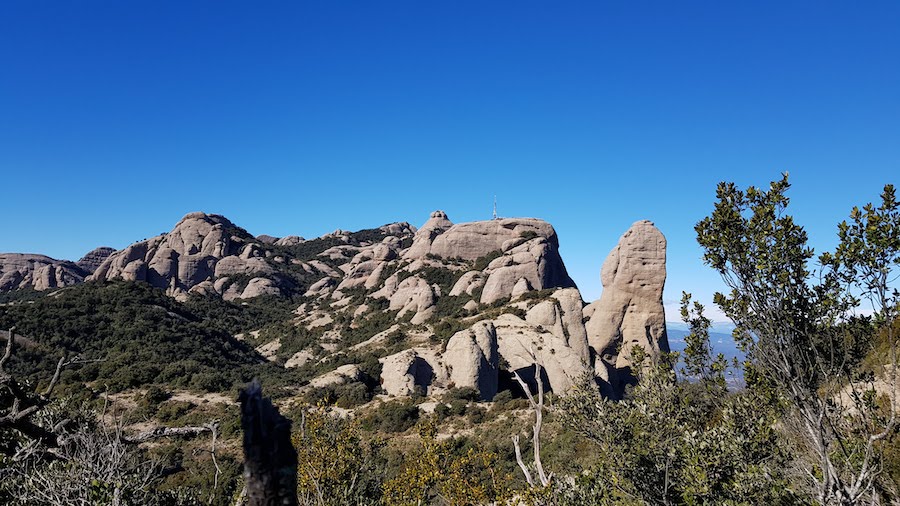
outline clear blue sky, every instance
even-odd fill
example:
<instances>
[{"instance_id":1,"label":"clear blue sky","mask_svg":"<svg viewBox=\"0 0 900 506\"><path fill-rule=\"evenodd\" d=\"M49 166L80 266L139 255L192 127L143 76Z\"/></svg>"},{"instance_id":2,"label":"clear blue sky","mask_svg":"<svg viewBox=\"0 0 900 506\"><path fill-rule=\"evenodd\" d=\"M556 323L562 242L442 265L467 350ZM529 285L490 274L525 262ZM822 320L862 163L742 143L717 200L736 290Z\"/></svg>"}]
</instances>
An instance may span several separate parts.
<instances>
[{"instance_id":1,"label":"clear blue sky","mask_svg":"<svg viewBox=\"0 0 900 506\"><path fill-rule=\"evenodd\" d=\"M900 171L900 2L700 2L364 1L275 2L3 1L0 15L0 251L38 252L73 260L97 245L123 246L171 228L182 215L193 210L221 213L256 234L317 236L337 228L360 229L398 220L420 225L434 209L444 209L455 222L489 218L495 193L503 216L538 216L556 225L567 266L589 301L600 295L599 266L620 235L635 219L652 219L670 240L667 299L676 299L683 288L706 298L718 285L717 277L700 263L692 226L712 209L715 184L721 180L763 185L790 170L794 213L809 230L815 247L833 246L834 226L855 205L872 200Z\"/></svg>"}]
</instances>

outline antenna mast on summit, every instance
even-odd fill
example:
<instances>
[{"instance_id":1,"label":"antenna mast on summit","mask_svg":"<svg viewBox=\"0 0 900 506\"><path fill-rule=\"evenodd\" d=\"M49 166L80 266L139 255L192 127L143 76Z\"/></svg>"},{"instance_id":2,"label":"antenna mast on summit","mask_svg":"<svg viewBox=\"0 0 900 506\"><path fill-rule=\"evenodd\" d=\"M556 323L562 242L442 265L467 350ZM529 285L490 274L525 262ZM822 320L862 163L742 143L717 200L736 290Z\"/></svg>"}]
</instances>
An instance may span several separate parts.
<instances>
[{"instance_id":1,"label":"antenna mast on summit","mask_svg":"<svg viewBox=\"0 0 900 506\"><path fill-rule=\"evenodd\" d=\"M497 209L497 201L496 194L494 199L493 214L493 218L491 219L496 220L500 218L498 218Z\"/></svg>"}]
</instances>

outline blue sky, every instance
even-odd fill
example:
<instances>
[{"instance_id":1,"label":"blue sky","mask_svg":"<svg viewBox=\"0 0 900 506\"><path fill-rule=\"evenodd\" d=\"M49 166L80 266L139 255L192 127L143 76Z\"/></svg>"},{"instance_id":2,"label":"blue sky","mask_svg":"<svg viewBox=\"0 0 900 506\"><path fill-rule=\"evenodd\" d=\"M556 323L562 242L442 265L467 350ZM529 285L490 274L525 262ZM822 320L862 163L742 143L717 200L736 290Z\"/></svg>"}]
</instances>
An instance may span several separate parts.
<instances>
[{"instance_id":1,"label":"blue sky","mask_svg":"<svg viewBox=\"0 0 900 506\"><path fill-rule=\"evenodd\" d=\"M666 299L677 299L683 288L707 299L720 283L701 262L692 226L711 211L717 181L763 185L789 170L793 212L818 249L834 246L834 228L852 206L876 199L884 183L897 183L900 163L900 2L629 2L337 1L307 2L11 1L0 4L0 251L40 252L71 259L98 245L122 246L170 229L183 214L196 210L221 213L256 234L317 236L337 228L361 229L401 220L421 225L433 209L444 209L455 222L489 218L495 194L502 216L540 216L556 226L567 266L588 301L600 296L599 269L606 255L633 220L652 219L669 239L669 276Z\"/></svg>"}]
</instances>

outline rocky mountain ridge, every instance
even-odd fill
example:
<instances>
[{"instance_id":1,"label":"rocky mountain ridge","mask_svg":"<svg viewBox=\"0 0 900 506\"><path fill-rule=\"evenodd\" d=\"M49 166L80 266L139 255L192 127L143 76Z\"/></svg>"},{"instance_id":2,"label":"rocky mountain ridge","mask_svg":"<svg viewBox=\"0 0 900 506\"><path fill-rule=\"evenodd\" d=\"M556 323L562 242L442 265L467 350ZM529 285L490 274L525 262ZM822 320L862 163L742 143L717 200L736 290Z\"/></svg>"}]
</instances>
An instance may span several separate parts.
<instances>
[{"instance_id":1,"label":"rocky mountain ridge","mask_svg":"<svg viewBox=\"0 0 900 506\"><path fill-rule=\"evenodd\" d=\"M190 212L169 232L133 244L119 251L97 250L77 264L46 259L39 262L10 257L2 264L6 290L30 286L38 291L88 281L123 279L148 283L180 301L196 296L241 302L267 296L297 301L294 317L280 332L264 331L245 336L263 356L307 375L325 369L300 390L359 381L356 356L375 356L380 364L380 385L387 396L429 395L460 387L473 388L483 400L491 399L515 371L531 382L542 381L553 391L564 392L583 375L594 375L611 397L619 396L631 379L630 348L640 345L652 356L668 349L662 300L665 277L665 238L649 221L636 222L622 237L603 265L602 278L604 289L601 299L586 306L560 258L558 237L551 224L535 218L510 218L454 224L443 211L435 211L419 229L405 222L357 232L339 230L318 238L253 236L221 215ZM546 377L533 378L533 360L542 362Z\"/></svg>"},{"instance_id":2,"label":"rocky mountain ridge","mask_svg":"<svg viewBox=\"0 0 900 506\"><path fill-rule=\"evenodd\" d=\"M100 247L93 250L76 262L65 260L59 260L40 254L6 253L0 253L0 292L27 289L41 291L69 286L83 282L114 250L108 247Z\"/></svg>"}]
</instances>

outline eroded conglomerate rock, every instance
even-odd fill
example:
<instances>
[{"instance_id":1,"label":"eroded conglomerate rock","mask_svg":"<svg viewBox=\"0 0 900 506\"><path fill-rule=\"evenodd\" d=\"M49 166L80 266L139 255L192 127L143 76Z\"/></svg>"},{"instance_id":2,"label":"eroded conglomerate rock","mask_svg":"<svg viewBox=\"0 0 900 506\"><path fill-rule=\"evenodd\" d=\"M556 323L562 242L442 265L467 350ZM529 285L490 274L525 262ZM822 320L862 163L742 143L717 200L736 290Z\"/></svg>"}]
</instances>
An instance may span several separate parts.
<instances>
[{"instance_id":1,"label":"eroded conglomerate rock","mask_svg":"<svg viewBox=\"0 0 900 506\"><path fill-rule=\"evenodd\" d=\"M435 364L422 355L415 349L408 349L393 355L379 359L382 364L381 386L388 395L395 396L408 396L418 392L422 394L428 394L435 377Z\"/></svg>"},{"instance_id":2,"label":"eroded conglomerate rock","mask_svg":"<svg viewBox=\"0 0 900 506\"><path fill-rule=\"evenodd\" d=\"M658 357L659 353L669 351L662 297L666 276L666 240L652 222L644 220L634 223L622 237L604 262L601 272L603 291L599 300L593 303L587 311L591 314L586 326L589 343L595 354L595 370L598 377L606 383L607 394L613 397L620 397L626 384L633 382L631 351L635 346L641 346L651 358Z\"/></svg>"},{"instance_id":3,"label":"eroded conglomerate rock","mask_svg":"<svg viewBox=\"0 0 900 506\"><path fill-rule=\"evenodd\" d=\"M528 323L549 331L564 342L579 358L583 364L590 364L591 358L587 336L583 320L584 316L582 310L583 304L580 292L575 288L558 289L547 299L536 304L527 311L525 319Z\"/></svg>"},{"instance_id":4,"label":"eroded conglomerate rock","mask_svg":"<svg viewBox=\"0 0 900 506\"><path fill-rule=\"evenodd\" d=\"M590 372L590 366L581 353L571 346L565 337L558 336L547 329L529 323L513 314L504 314L493 320L497 333L499 354L508 365L511 372L517 372L530 382L534 381L534 363L535 357L541 363L550 389L557 393L564 393L583 375Z\"/></svg>"},{"instance_id":5,"label":"eroded conglomerate rock","mask_svg":"<svg viewBox=\"0 0 900 506\"><path fill-rule=\"evenodd\" d=\"M239 298L250 298L266 295L283 295L284 291L292 286L291 280L278 273L269 262L257 239L222 216L198 212L185 215L171 232L136 243L110 255L94 272L90 279L101 280L119 279L141 281L166 290L169 295L179 297L189 293L219 295L228 300ZM235 276L253 276L245 284L237 285L229 282L229 278Z\"/></svg>"},{"instance_id":6,"label":"eroded conglomerate rock","mask_svg":"<svg viewBox=\"0 0 900 506\"><path fill-rule=\"evenodd\" d=\"M89 273L93 273L109 256L115 252L115 249L110 247L98 247L84 255L81 259L76 262L77 265Z\"/></svg>"},{"instance_id":7,"label":"eroded conglomerate rock","mask_svg":"<svg viewBox=\"0 0 900 506\"><path fill-rule=\"evenodd\" d=\"M416 276L412 276L405 279L398 284L396 289L389 299L389 310L399 310L397 317L402 318L409 312L414 313L411 322L415 324L423 323L431 316L436 299L435 291L426 281Z\"/></svg>"},{"instance_id":8,"label":"eroded conglomerate rock","mask_svg":"<svg viewBox=\"0 0 900 506\"><path fill-rule=\"evenodd\" d=\"M509 218L463 223L454 225L435 237L432 242L428 253L441 258L458 258L472 261L496 251L505 251L516 244L520 244L524 238L541 237L555 240L556 234L552 226L548 223L542 220L530 218Z\"/></svg>"},{"instance_id":9,"label":"eroded conglomerate rock","mask_svg":"<svg viewBox=\"0 0 900 506\"><path fill-rule=\"evenodd\" d=\"M299 237L252 236L220 215L189 213L168 233L142 241L116 252L99 248L85 257L81 266L36 255L0 255L0 290L28 287L43 289L78 283L93 269L92 280L120 279L145 281L175 297L202 294L229 300L271 296L305 295L294 314L295 323L319 336L318 342L291 357L286 366L295 367L352 349L361 352L382 347L405 350L383 358L382 386L389 395L436 394L452 386L473 388L487 401L516 371L534 386L534 358L544 365L543 384L560 395L583 375L595 375L609 396L618 397L631 379L630 349L641 345L652 358L668 349L661 296L665 280L665 239L650 222L637 222L623 236L602 267L603 297L586 307L560 256L557 234L548 222L531 218L513 218L453 224L444 211L434 211L420 230L402 222L353 233L341 230L307 241ZM322 378L354 380L355 372L349 368ZM461 328L444 345L434 337L449 328Z\"/></svg>"},{"instance_id":10,"label":"eroded conglomerate rock","mask_svg":"<svg viewBox=\"0 0 900 506\"><path fill-rule=\"evenodd\" d=\"M418 259L426 257L430 253L433 240L453 225L444 211L433 211L425 224L416 231L411 247L407 249L404 254L404 258L411 259Z\"/></svg>"},{"instance_id":11,"label":"eroded conglomerate rock","mask_svg":"<svg viewBox=\"0 0 900 506\"><path fill-rule=\"evenodd\" d=\"M564 287L575 287L574 283L568 275L558 251L558 240L551 226L547 236L535 236L525 235L520 238L518 244L508 241L504 242L503 254L492 261L484 271L487 278L484 284L480 300L485 305L507 297L517 297L528 291Z\"/></svg>"},{"instance_id":12,"label":"eroded conglomerate rock","mask_svg":"<svg viewBox=\"0 0 900 506\"><path fill-rule=\"evenodd\" d=\"M491 321L476 322L471 328L456 333L450 338L443 356L449 375L450 381L457 387L471 387L477 390L482 400L492 400L498 389L499 360L498 341L495 327Z\"/></svg>"},{"instance_id":13,"label":"eroded conglomerate rock","mask_svg":"<svg viewBox=\"0 0 900 506\"><path fill-rule=\"evenodd\" d=\"M16 290L29 288L40 291L73 285L81 282L88 276L89 272L72 262L64 260L58 260L42 255L14 253L1 253L0 258L0 291Z\"/></svg>"},{"instance_id":14,"label":"eroded conglomerate rock","mask_svg":"<svg viewBox=\"0 0 900 506\"><path fill-rule=\"evenodd\" d=\"M171 296L186 292L203 281L214 278L216 263L225 257L234 256L237 264L241 250L252 237L221 216L201 213L190 213L180 220L171 232L139 242L109 256L93 274L92 279L117 279L145 281L154 286L165 289ZM233 265L232 270L243 270Z\"/></svg>"}]
</instances>

